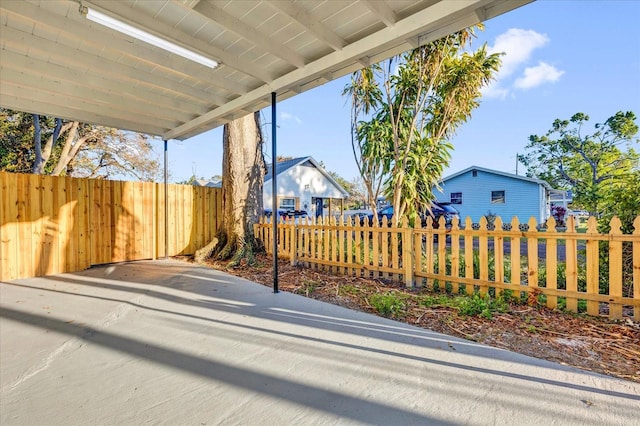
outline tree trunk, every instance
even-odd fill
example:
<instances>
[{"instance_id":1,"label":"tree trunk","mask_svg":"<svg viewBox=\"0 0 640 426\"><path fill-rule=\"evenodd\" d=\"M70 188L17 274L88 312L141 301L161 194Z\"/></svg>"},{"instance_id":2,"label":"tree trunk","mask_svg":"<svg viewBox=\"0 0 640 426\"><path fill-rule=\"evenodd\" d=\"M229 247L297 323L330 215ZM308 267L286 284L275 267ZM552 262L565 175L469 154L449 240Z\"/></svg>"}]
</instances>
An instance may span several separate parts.
<instances>
[{"instance_id":1,"label":"tree trunk","mask_svg":"<svg viewBox=\"0 0 640 426\"><path fill-rule=\"evenodd\" d=\"M58 118L55 119L55 125L53 133L49 137L43 150L41 143L42 134L40 123L39 116L33 113L34 135L34 140L35 158L32 170L32 173L37 174L43 174L46 165L59 136L73 126L72 122L63 124L62 119ZM77 121L74 126L77 128Z\"/></svg>"},{"instance_id":2,"label":"tree trunk","mask_svg":"<svg viewBox=\"0 0 640 426\"><path fill-rule=\"evenodd\" d=\"M259 112L235 120L225 125L223 135L223 175L222 179L223 221L222 229L218 230L216 238L205 247L197 252L195 257L198 262L207 259L230 260L230 266L235 266L242 261L253 262L253 254L259 247L253 231L253 225L262 213L262 190L265 172L265 167L262 151L262 137L259 121Z\"/></svg>"},{"instance_id":3,"label":"tree trunk","mask_svg":"<svg viewBox=\"0 0 640 426\"><path fill-rule=\"evenodd\" d=\"M72 123L66 138L64 146L60 155L58 162L51 175L58 176L65 170L66 170L68 165L78 152L78 150L87 138L83 138L77 141L75 145L73 143L77 136L77 133L79 122L75 121Z\"/></svg>"}]
</instances>

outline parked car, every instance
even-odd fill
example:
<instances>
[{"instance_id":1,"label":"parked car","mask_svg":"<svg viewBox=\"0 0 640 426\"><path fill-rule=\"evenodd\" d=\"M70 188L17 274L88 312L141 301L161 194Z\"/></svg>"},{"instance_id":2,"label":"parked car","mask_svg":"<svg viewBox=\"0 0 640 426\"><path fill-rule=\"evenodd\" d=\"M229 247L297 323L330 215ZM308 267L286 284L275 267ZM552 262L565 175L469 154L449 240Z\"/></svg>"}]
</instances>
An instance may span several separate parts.
<instances>
[{"instance_id":1,"label":"parked car","mask_svg":"<svg viewBox=\"0 0 640 426\"><path fill-rule=\"evenodd\" d=\"M567 216L574 216L580 218L587 218L591 215L585 210L567 210Z\"/></svg>"},{"instance_id":2,"label":"parked car","mask_svg":"<svg viewBox=\"0 0 640 426\"><path fill-rule=\"evenodd\" d=\"M437 228L439 225L440 216L445 218L445 224L446 228L451 228L453 219L456 218L460 219L460 215L458 210L449 203L445 202L433 202L431 208L431 213L422 216L422 225L423 227L427 225L427 218L431 218L433 221L433 227Z\"/></svg>"},{"instance_id":3,"label":"parked car","mask_svg":"<svg viewBox=\"0 0 640 426\"><path fill-rule=\"evenodd\" d=\"M423 227L427 225L427 219L433 220L433 227L436 228L439 226L439 218L444 216L446 223L445 227L450 228L454 217L460 217L457 209L456 209L449 203L440 202L434 201L431 207L431 211L424 212L421 216L421 224ZM383 218L387 218L388 223L390 223L394 214L393 206L389 206L378 211L378 223L382 224ZM370 227L373 223L373 213L369 213L366 217L364 216L361 217L361 224L368 224Z\"/></svg>"},{"instance_id":4,"label":"parked car","mask_svg":"<svg viewBox=\"0 0 640 426\"><path fill-rule=\"evenodd\" d=\"M305 219L308 215L307 211L303 210L288 210L278 209L277 212L280 218L285 219L293 218L300 219ZM265 217L269 218L273 215L272 209L264 209L263 213Z\"/></svg>"}]
</instances>

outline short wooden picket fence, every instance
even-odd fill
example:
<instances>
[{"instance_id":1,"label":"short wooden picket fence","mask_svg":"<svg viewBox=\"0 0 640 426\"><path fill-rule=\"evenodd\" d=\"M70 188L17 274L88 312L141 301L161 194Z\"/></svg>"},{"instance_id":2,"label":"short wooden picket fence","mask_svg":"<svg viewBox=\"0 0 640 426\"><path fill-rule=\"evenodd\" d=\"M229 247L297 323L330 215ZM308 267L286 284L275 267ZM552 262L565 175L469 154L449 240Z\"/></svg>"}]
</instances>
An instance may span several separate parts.
<instances>
[{"instance_id":1,"label":"short wooden picket fence","mask_svg":"<svg viewBox=\"0 0 640 426\"><path fill-rule=\"evenodd\" d=\"M482 295L490 292L496 295L508 290L513 297L536 298L551 309L561 307L569 311L619 318L630 317L640 321L640 215L635 220L633 234L622 234L619 218L612 218L610 233L602 234L597 231L597 220L592 216L587 222L586 232L577 232L574 217L568 219L566 229L556 229L556 221L551 217L541 228L534 218L522 225L517 218L505 225L499 217L490 225L483 217L478 225L467 218L463 228L456 218L448 228L442 219L435 229L430 222L426 227L392 226L384 219L382 223L369 226L351 218L334 217L281 220L278 224L277 243L278 256L289 259L292 263L325 270L335 274L383 279L402 282L409 287L417 286L456 293L477 291ZM263 218L255 226L254 232L271 254L273 247L273 226L271 219Z\"/></svg>"}]
</instances>

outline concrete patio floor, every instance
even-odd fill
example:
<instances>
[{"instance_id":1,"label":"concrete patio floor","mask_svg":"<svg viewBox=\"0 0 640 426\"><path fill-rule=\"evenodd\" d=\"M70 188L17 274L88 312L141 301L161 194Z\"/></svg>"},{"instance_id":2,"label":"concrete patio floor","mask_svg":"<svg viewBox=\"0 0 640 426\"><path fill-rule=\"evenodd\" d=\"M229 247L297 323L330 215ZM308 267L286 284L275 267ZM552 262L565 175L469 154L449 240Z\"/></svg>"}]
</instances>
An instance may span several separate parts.
<instances>
[{"instance_id":1,"label":"concrete patio floor","mask_svg":"<svg viewBox=\"0 0 640 426\"><path fill-rule=\"evenodd\" d=\"M638 424L640 417L640 386L633 382L606 377L466 341L287 293L273 294L269 288L217 271L173 260L155 260L96 267L84 272L0 283L0 425L135 425L146 424L191 425L381 424L388 425L423 424L576 424Z\"/></svg>"}]
</instances>

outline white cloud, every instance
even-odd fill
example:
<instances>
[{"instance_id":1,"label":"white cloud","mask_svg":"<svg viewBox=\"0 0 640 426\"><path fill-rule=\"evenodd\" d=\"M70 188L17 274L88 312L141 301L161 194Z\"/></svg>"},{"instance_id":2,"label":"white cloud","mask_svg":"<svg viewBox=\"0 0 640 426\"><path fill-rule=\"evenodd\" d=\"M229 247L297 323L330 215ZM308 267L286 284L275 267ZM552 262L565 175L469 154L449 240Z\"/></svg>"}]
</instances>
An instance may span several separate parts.
<instances>
[{"instance_id":1,"label":"white cloud","mask_svg":"<svg viewBox=\"0 0 640 426\"><path fill-rule=\"evenodd\" d=\"M527 61L535 50L544 47L549 41L548 35L538 33L532 30L527 30L512 28L497 37L494 45L488 48L489 53L505 53L502 57L502 65L499 73L500 77L506 77L512 74L517 70L519 66Z\"/></svg>"},{"instance_id":2,"label":"white cloud","mask_svg":"<svg viewBox=\"0 0 640 426\"><path fill-rule=\"evenodd\" d=\"M564 73L553 66L541 61L537 66L529 67L524 70L523 76L517 79L514 83L514 87L519 89L526 90L551 82L552 83L558 81L559 79Z\"/></svg>"},{"instance_id":3,"label":"white cloud","mask_svg":"<svg viewBox=\"0 0 640 426\"><path fill-rule=\"evenodd\" d=\"M531 30L512 28L497 37L493 46L488 47L489 53L504 53L501 57L502 65L494 81L482 90L483 97L504 99L513 94L513 89L525 90L545 84L558 81L564 72L544 62L540 61L537 66L528 67L521 71L531 59L535 51L546 46L551 41L547 35ZM514 81L513 79L516 74L520 74Z\"/></svg>"},{"instance_id":4,"label":"white cloud","mask_svg":"<svg viewBox=\"0 0 640 426\"><path fill-rule=\"evenodd\" d=\"M501 87L498 81L494 81L485 87L481 90L483 97L490 98L497 98L502 99L506 98L509 93L509 90L503 87Z\"/></svg>"},{"instance_id":5,"label":"white cloud","mask_svg":"<svg viewBox=\"0 0 640 426\"><path fill-rule=\"evenodd\" d=\"M298 117L290 113L286 112L281 112L280 117L283 121L292 120L299 124L302 124L302 120Z\"/></svg>"}]
</instances>

